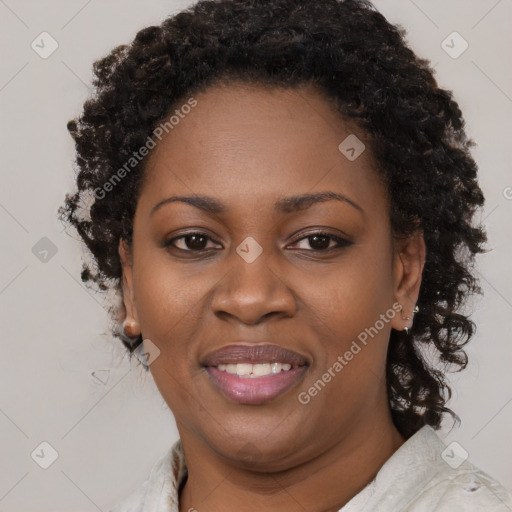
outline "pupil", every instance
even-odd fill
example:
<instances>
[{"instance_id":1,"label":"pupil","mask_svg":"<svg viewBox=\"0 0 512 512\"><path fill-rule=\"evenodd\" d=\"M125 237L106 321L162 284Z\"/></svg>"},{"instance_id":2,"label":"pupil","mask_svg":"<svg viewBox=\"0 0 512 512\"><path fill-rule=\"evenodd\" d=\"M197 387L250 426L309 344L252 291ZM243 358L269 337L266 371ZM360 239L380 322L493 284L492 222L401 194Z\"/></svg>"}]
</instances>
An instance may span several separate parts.
<instances>
[{"instance_id":1,"label":"pupil","mask_svg":"<svg viewBox=\"0 0 512 512\"><path fill-rule=\"evenodd\" d=\"M188 243L187 241L187 246L191 249L195 249L200 250L204 249L204 243L205 237L201 235L190 235L187 237ZM202 239L203 243L197 241ZM190 240L192 240L192 243L190 243Z\"/></svg>"},{"instance_id":2,"label":"pupil","mask_svg":"<svg viewBox=\"0 0 512 512\"><path fill-rule=\"evenodd\" d=\"M310 242L310 246L314 249L319 250L328 248L330 243L330 240L328 236L323 236L313 235L315 236L308 237ZM319 244L314 241L316 241L320 240L318 239L323 240L324 243L320 242Z\"/></svg>"}]
</instances>

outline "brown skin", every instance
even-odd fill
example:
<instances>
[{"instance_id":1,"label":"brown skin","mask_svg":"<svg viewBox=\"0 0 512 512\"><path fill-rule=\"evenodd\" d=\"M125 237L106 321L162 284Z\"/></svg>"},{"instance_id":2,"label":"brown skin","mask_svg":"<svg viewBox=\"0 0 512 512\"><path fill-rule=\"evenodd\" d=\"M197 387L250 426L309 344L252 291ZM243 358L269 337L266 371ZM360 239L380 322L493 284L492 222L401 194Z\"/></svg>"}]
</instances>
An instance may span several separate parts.
<instances>
[{"instance_id":1,"label":"brown skin","mask_svg":"<svg viewBox=\"0 0 512 512\"><path fill-rule=\"evenodd\" d=\"M391 235L387 192L374 170L369 141L359 129L349 126L314 87L295 89L273 89L232 83L226 87L213 86L196 96L198 104L158 145L151 154L135 216L132 248L120 243L119 250L123 265L123 288L127 319L137 321L144 338L156 344L162 353L150 366L156 385L175 416L190 473L180 498L180 512L195 508L198 512L236 510L337 511L366 485L404 440L391 420L385 382L385 361L391 327L400 331L412 324L398 313L306 406L298 402L298 394L309 389L348 348L362 330L371 326L398 301L409 318L417 300L426 250L421 233L399 243ZM271 401L258 405L242 405L226 399L213 385L199 361L209 352L237 341L276 343L304 355L311 363L303 379L296 386ZM317 202L303 211L276 214L273 202L285 196L326 191L344 194L364 211L340 201ZM150 216L151 209L159 201L173 195L208 195L227 205L227 213L211 215L181 201L167 204ZM306 236L323 230L349 240L353 245L327 251ZM352 163L337 148L351 132L366 143L366 151ZM250 235L264 248L262 254L250 265L234 251ZM197 242L182 238L174 242L176 248L163 246L163 241L198 230L212 238ZM209 256L197 255L198 248L210 249ZM336 241L328 238L324 246L337 247ZM251 450L252 462L244 457Z\"/></svg>"}]
</instances>

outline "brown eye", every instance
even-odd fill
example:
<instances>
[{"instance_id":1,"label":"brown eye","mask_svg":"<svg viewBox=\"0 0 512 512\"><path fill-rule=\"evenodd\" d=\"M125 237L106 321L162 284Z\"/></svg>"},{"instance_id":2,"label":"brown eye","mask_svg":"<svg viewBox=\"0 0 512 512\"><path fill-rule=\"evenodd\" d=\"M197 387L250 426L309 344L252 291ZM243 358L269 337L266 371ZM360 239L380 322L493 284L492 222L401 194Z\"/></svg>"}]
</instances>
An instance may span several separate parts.
<instances>
[{"instance_id":1,"label":"brown eye","mask_svg":"<svg viewBox=\"0 0 512 512\"><path fill-rule=\"evenodd\" d=\"M188 235L183 238L187 247L188 248L194 250L203 250L206 246L207 241L207 237L200 235Z\"/></svg>"},{"instance_id":2,"label":"brown eye","mask_svg":"<svg viewBox=\"0 0 512 512\"><path fill-rule=\"evenodd\" d=\"M294 245L298 244L304 241L309 245L310 249L307 247L298 247L298 249L305 249L309 251L313 251L326 252L332 249L336 249L352 245L352 242L335 235L325 232L316 232L318 233L313 233L294 242ZM331 246L332 242L336 242L334 246Z\"/></svg>"},{"instance_id":3,"label":"brown eye","mask_svg":"<svg viewBox=\"0 0 512 512\"><path fill-rule=\"evenodd\" d=\"M203 233L197 232L193 232L195 233L190 233L176 237L166 242L165 245L174 247L183 251L192 252L199 252L207 249L207 243L209 239L213 241L210 237Z\"/></svg>"},{"instance_id":4,"label":"brown eye","mask_svg":"<svg viewBox=\"0 0 512 512\"><path fill-rule=\"evenodd\" d=\"M331 240L329 236L319 235L315 235L307 237L309 241L310 246L315 250L320 250L327 249L330 245Z\"/></svg>"}]
</instances>

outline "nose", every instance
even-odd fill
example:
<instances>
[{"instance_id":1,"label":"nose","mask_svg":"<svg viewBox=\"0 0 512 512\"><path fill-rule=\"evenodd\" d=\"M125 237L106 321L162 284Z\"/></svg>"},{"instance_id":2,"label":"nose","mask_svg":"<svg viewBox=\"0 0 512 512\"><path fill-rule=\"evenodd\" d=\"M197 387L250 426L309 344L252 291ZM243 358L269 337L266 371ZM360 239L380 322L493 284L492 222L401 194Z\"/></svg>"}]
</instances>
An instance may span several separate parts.
<instances>
[{"instance_id":1,"label":"nose","mask_svg":"<svg viewBox=\"0 0 512 512\"><path fill-rule=\"evenodd\" d=\"M296 306L295 297L286 282L286 276L280 275L284 271L278 269L277 265L270 266L271 261L264 251L254 262L248 263L234 251L230 265L230 269L223 280L217 284L213 294L211 305L214 313L222 319L235 318L240 322L249 325L254 325L272 317L291 317L295 314Z\"/></svg>"}]
</instances>

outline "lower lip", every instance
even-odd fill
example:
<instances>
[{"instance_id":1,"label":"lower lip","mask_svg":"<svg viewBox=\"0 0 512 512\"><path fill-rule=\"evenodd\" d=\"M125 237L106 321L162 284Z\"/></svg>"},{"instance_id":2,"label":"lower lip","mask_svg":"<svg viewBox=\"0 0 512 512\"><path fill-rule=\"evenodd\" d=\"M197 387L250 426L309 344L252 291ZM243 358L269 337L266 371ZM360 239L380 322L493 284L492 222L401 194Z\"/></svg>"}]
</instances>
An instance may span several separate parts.
<instances>
[{"instance_id":1,"label":"lower lip","mask_svg":"<svg viewBox=\"0 0 512 512\"><path fill-rule=\"evenodd\" d=\"M300 366L300 367L279 373L261 377L240 377L235 374L230 374L215 367L205 367L208 373L212 382L221 392L226 397L240 404L260 404L268 401L283 393L295 385L303 376L308 366Z\"/></svg>"}]
</instances>

